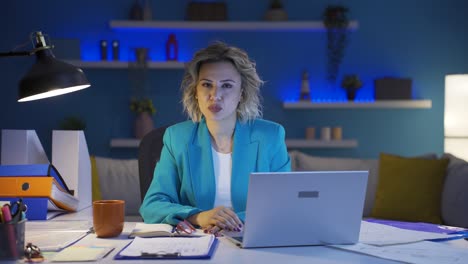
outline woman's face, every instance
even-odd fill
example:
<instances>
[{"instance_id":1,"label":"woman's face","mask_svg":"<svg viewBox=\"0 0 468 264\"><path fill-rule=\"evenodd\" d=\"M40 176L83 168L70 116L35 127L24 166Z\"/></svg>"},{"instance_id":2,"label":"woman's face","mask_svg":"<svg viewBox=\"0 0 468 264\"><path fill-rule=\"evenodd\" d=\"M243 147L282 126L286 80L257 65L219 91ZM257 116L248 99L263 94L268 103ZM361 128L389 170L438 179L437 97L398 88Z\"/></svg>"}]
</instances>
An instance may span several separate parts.
<instances>
[{"instance_id":1,"label":"woman's face","mask_svg":"<svg viewBox=\"0 0 468 264\"><path fill-rule=\"evenodd\" d=\"M233 65L229 62L215 62L213 63L206 63L201 66L199 73L199 79L196 88L196 94L199 107L206 120L210 120L219 121L231 119L236 120L236 110L241 98L241 76Z\"/></svg>"}]
</instances>

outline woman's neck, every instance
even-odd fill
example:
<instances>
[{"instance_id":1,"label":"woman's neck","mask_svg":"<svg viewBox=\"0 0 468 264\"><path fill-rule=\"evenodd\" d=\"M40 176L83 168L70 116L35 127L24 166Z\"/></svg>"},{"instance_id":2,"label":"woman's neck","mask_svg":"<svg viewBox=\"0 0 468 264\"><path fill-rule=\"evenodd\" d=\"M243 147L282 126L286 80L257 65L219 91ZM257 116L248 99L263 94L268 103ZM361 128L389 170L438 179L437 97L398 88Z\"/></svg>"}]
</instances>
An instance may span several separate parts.
<instances>
[{"instance_id":1,"label":"woman's neck","mask_svg":"<svg viewBox=\"0 0 468 264\"><path fill-rule=\"evenodd\" d=\"M216 121L208 120L206 121L209 132L210 132L212 145L217 152L224 153L232 153L232 148L233 136L236 123L236 119L230 120Z\"/></svg>"}]
</instances>

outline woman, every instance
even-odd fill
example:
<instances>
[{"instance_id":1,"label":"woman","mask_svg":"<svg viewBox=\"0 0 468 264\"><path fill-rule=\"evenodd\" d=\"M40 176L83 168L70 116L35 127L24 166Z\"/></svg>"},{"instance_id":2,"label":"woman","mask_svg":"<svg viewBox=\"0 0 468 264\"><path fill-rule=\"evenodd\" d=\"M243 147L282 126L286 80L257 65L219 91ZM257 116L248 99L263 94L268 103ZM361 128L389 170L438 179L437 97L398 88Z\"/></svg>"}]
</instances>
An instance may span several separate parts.
<instances>
[{"instance_id":1,"label":"woman","mask_svg":"<svg viewBox=\"0 0 468 264\"><path fill-rule=\"evenodd\" d=\"M180 123L167 128L163 140L164 144L159 162L156 166L153 179L140 209L144 221L148 223L167 223L175 225L181 221L186 220L210 233L216 233L221 230L240 231L245 212L249 176L251 172L290 171L290 161L285 144L285 131L281 125L261 119L260 88L263 82L257 74L254 63L243 50L217 42L197 52L187 66L182 85L184 109L192 120Z\"/></svg>"}]
</instances>

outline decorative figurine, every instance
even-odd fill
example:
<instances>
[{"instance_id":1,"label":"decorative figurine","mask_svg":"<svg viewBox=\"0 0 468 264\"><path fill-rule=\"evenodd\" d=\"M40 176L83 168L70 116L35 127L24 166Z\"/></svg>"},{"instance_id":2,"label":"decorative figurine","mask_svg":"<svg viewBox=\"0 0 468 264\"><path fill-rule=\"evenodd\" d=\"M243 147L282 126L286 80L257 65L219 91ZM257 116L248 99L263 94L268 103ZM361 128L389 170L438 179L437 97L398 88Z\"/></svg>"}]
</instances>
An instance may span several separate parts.
<instances>
[{"instance_id":1,"label":"decorative figurine","mask_svg":"<svg viewBox=\"0 0 468 264\"><path fill-rule=\"evenodd\" d=\"M307 71L304 71L302 75L302 79L300 95L300 100L310 100L311 98L310 93L309 80L309 76Z\"/></svg>"},{"instance_id":2,"label":"decorative figurine","mask_svg":"<svg viewBox=\"0 0 468 264\"><path fill-rule=\"evenodd\" d=\"M115 40L113 40L112 43L112 59L115 60L119 60L119 41Z\"/></svg>"},{"instance_id":3,"label":"decorative figurine","mask_svg":"<svg viewBox=\"0 0 468 264\"><path fill-rule=\"evenodd\" d=\"M101 60L106 60L108 59L107 50L108 44L106 40L101 40L100 43L100 50Z\"/></svg>"}]
</instances>

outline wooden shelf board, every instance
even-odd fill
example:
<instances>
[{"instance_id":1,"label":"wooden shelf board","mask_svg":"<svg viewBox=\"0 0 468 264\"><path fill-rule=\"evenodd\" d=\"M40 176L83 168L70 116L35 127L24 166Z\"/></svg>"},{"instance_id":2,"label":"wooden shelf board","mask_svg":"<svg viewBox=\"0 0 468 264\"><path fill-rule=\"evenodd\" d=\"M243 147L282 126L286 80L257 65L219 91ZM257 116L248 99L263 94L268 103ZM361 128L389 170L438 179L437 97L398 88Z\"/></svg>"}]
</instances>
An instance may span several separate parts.
<instances>
[{"instance_id":1,"label":"wooden shelf board","mask_svg":"<svg viewBox=\"0 0 468 264\"><path fill-rule=\"evenodd\" d=\"M413 108L430 109L432 106L432 100L377 100L372 102L341 102L321 103L317 103L309 101L302 101L286 103L283 103L283 107L286 109L316 109L339 108L371 108L375 109L380 108Z\"/></svg>"},{"instance_id":2,"label":"wooden shelf board","mask_svg":"<svg viewBox=\"0 0 468 264\"><path fill-rule=\"evenodd\" d=\"M132 29L143 30L176 30L199 31L208 31L212 30L221 31L303 31L323 31L326 29L322 21L142 21L120 20L111 20L109 25L111 29L126 30ZM354 30L358 28L358 22L354 20L349 23L349 30Z\"/></svg>"},{"instance_id":3,"label":"wooden shelf board","mask_svg":"<svg viewBox=\"0 0 468 264\"><path fill-rule=\"evenodd\" d=\"M286 139L286 144L288 148L354 148L358 146L358 144L357 140L352 139L336 140L316 140L296 139Z\"/></svg>"},{"instance_id":4,"label":"wooden shelf board","mask_svg":"<svg viewBox=\"0 0 468 264\"><path fill-rule=\"evenodd\" d=\"M130 68L133 62L121 61L89 61L73 60L69 60L65 61L75 66L83 68L97 68L120 69L126 69ZM177 61L170 61L154 62L150 61L148 64L148 69L184 69L184 63Z\"/></svg>"},{"instance_id":5,"label":"wooden shelf board","mask_svg":"<svg viewBox=\"0 0 468 264\"><path fill-rule=\"evenodd\" d=\"M140 143L140 140L135 138L113 138L115 139L111 139L110 145L111 147L122 148L138 148Z\"/></svg>"}]
</instances>

